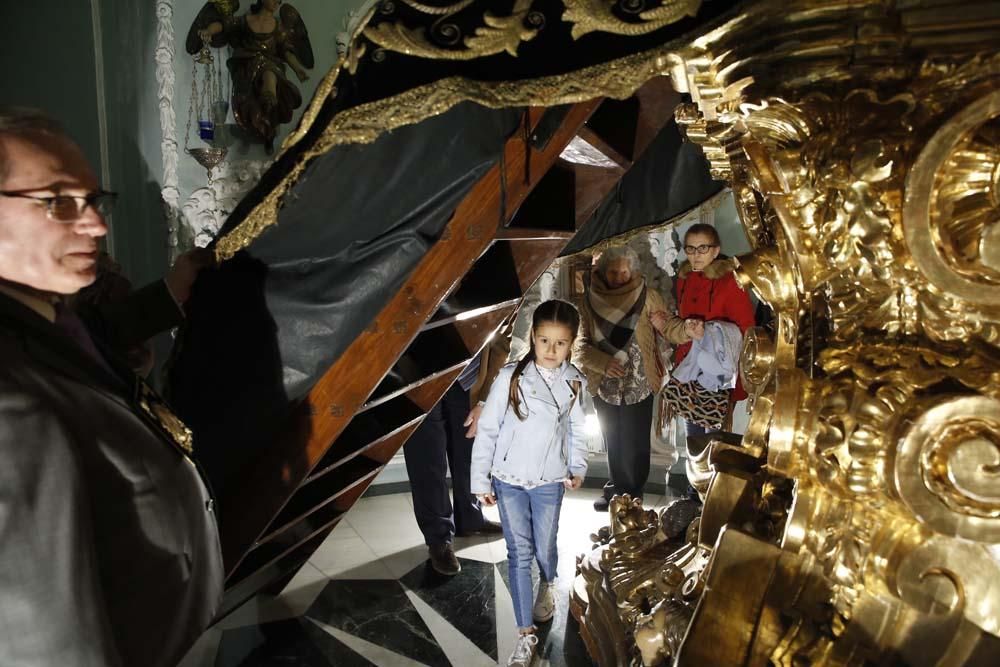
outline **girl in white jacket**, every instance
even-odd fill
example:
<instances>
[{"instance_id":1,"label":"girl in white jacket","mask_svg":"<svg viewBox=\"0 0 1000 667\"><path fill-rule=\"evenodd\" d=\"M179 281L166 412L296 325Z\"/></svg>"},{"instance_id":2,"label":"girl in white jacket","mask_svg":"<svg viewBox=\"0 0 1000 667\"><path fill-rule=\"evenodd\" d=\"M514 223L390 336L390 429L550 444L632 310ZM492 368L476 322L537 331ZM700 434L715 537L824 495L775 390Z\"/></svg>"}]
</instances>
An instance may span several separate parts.
<instances>
[{"instance_id":1,"label":"girl in white jacket","mask_svg":"<svg viewBox=\"0 0 1000 667\"><path fill-rule=\"evenodd\" d=\"M553 583L557 568L557 537L559 513L565 489L579 489L587 469L585 418L581 405L586 379L568 360L579 326L579 315L574 305L553 299L538 305L533 315L530 351L519 362L505 366L493 383L480 417L472 453L471 489L485 505L498 505L507 546L511 591L520 637L507 665L520 667L529 665L537 647L534 622L547 622L554 614ZM531 560L537 559L540 572L539 591L532 606Z\"/></svg>"}]
</instances>

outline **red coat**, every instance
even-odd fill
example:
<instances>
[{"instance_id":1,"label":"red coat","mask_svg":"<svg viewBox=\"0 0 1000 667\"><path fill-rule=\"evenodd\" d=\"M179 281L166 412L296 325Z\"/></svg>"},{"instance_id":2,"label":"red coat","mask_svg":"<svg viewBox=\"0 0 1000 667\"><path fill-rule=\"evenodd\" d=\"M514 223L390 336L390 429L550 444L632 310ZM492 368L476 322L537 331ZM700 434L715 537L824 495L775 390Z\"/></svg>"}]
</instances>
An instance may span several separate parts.
<instances>
[{"instance_id":1,"label":"red coat","mask_svg":"<svg viewBox=\"0 0 1000 667\"><path fill-rule=\"evenodd\" d=\"M755 324L754 310L748 295L738 284L733 274L734 265L730 259L718 258L701 271L692 271L689 263L685 262L680 268L676 282L676 291L679 316L683 318L699 318L707 322L718 320L736 324L742 333ZM691 342L686 342L677 347L675 353L675 366L684 359L691 347ZM743 400L748 396L738 377L734 393L735 400Z\"/></svg>"}]
</instances>

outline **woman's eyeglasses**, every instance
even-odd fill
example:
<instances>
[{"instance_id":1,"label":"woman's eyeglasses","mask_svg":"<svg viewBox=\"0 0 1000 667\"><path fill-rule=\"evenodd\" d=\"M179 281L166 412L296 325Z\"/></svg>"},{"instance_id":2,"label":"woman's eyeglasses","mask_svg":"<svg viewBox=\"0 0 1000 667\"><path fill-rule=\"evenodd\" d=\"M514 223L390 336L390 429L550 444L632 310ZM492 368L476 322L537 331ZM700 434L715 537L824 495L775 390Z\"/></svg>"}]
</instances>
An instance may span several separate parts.
<instances>
[{"instance_id":1,"label":"woman's eyeglasses","mask_svg":"<svg viewBox=\"0 0 1000 667\"><path fill-rule=\"evenodd\" d=\"M707 253L713 248L718 247L717 245L713 244L704 244L696 246L688 245L684 246L684 250L687 255L697 254L702 255Z\"/></svg>"},{"instance_id":2,"label":"woman's eyeglasses","mask_svg":"<svg viewBox=\"0 0 1000 667\"><path fill-rule=\"evenodd\" d=\"M0 195L7 197L30 199L44 204L48 218L53 221L70 223L80 219L88 206L93 207L96 212L102 216L107 216L111 211L118 194L102 190L86 195L77 196L69 195L41 196L25 194L22 192L0 191Z\"/></svg>"}]
</instances>

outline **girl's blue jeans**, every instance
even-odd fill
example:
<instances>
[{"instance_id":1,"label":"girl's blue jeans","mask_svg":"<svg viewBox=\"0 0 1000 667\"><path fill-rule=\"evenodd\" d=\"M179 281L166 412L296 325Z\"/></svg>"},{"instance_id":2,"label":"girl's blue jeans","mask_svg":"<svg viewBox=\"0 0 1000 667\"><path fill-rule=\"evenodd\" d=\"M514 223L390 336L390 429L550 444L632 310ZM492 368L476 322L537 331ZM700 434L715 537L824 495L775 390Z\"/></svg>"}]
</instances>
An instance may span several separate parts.
<instances>
[{"instance_id":1,"label":"girl's blue jeans","mask_svg":"<svg viewBox=\"0 0 1000 667\"><path fill-rule=\"evenodd\" d=\"M533 626L532 612L533 600L531 565L533 559L537 560L542 581L551 583L556 577L558 561L557 539L559 515L565 488L561 482L552 483L530 489L526 489L494 479L493 485L507 547L510 585L516 621L519 628L528 628Z\"/></svg>"}]
</instances>

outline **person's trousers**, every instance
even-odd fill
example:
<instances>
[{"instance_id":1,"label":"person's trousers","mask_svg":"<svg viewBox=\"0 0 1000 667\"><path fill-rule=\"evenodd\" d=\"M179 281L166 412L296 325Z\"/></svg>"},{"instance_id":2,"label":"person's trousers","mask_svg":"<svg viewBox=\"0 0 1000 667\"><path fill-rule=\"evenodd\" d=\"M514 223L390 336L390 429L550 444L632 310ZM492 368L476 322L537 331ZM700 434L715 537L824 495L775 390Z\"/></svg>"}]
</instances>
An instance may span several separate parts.
<instances>
[{"instance_id":1,"label":"person's trousers","mask_svg":"<svg viewBox=\"0 0 1000 667\"><path fill-rule=\"evenodd\" d=\"M608 499L617 494L629 494L634 498L643 496L643 489L649 475L651 450L650 441L654 394L634 405L611 405L595 395L594 402L606 444L609 473L609 481L604 488L604 496Z\"/></svg>"},{"instance_id":2,"label":"person's trousers","mask_svg":"<svg viewBox=\"0 0 1000 667\"><path fill-rule=\"evenodd\" d=\"M493 485L507 547L510 586L516 621L519 628L533 627L532 609L533 601L531 566L533 560L537 560L542 582L552 582L557 574L558 558L557 537L560 509L565 489L561 482L550 483L530 489L526 489L494 479Z\"/></svg>"},{"instance_id":3,"label":"person's trousers","mask_svg":"<svg viewBox=\"0 0 1000 667\"><path fill-rule=\"evenodd\" d=\"M455 534L480 530L484 521L480 505L470 489L470 473L473 439L464 437L467 429L463 424L470 411L469 394L456 382L447 391L404 445L404 455L417 523L428 545L450 543ZM452 484L451 501L446 477L450 467Z\"/></svg>"}]
</instances>

